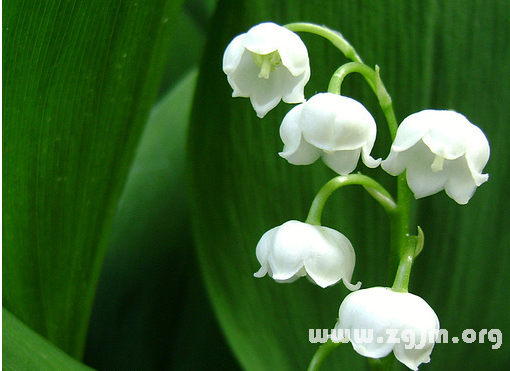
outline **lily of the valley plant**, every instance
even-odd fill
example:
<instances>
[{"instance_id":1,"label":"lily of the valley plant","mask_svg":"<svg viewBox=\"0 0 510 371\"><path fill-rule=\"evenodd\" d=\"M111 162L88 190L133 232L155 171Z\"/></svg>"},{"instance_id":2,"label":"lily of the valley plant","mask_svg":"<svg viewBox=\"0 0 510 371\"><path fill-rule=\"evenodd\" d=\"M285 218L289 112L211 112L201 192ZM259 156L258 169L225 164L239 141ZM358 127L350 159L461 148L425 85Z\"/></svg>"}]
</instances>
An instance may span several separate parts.
<instances>
[{"instance_id":1,"label":"lily of the valley plant","mask_svg":"<svg viewBox=\"0 0 510 371\"><path fill-rule=\"evenodd\" d=\"M283 148L279 155L293 165L309 165L320 159L338 175L321 187L312 203L305 222L290 220L265 232L256 246L256 256L261 266L254 277L271 276L276 282L290 283L304 276L324 289L341 281L352 291L341 303L335 328L337 333L316 351L308 370L318 370L333 347L349 341L356 352L365 357L373 358L394 357L412 370L417 370L420 364L429 362L439 328L439 321L433 309L421 297L407 292L412 265L424 246L424 235L420 227L416 236L409 231L411 194L417 199L443 191L459 204L467 204L478 187L489 179L482 172L489 159L490 148L484 133L461 114L450 110L427 109L409 116L399 125L393 112L392 101L381 79L379 69L364 64L354 49L341 34L325 27L306 23L297 23L281 26L269 22L256 25L244 34L235 37L227 47L223 60L223 69L233 90L233 97L248 97L259 117L263 117L282 100L295 105L282 120L280 131ZM390 248L400 262L392 287L375 287L359 290L361 283L351 284L356 261L354 248L346 236L335 230L321 225L322 211L329 197L336 190L347 185L361 185L384 209L392 222ZM327 91L317 93L305 100L304 88L311 75L307 49L295 32L309 32L323 37L332 42L351 61L339 67L332 77ZM361 73L376 95L386 119L389 133L393 141L386 160L374 159L371 154L378 132L376 121L362 103L340 94L343 79L352 72ZM367 175L352 172L360 165L360 157L366 168L382 167L390 176L397 176L397 194L394 198L383 186ZM373 330L373 341L367 344L354 336L356 330ZM414 335L397 344L388 341L388 328L403 338L406 333ZM392 358L376 367L393 368Z\"/></svg>"},{"instance_id":2,"label":"lily of the valley plant","mask_svg":"<svg viewBox=\"0 0 510 371\"><path fill-rule=\"evenodd\" d=\"M282 100L288 103L299 103L304 101L304 87L310 77L310 69L307 49L299 36L285 28L272 23L262 23L254 27L244 34L237 36L228 46L223 57L223 69L233 90L233 97L249 97L258 116L262 118Z\"/></svg>"}]
</instances>

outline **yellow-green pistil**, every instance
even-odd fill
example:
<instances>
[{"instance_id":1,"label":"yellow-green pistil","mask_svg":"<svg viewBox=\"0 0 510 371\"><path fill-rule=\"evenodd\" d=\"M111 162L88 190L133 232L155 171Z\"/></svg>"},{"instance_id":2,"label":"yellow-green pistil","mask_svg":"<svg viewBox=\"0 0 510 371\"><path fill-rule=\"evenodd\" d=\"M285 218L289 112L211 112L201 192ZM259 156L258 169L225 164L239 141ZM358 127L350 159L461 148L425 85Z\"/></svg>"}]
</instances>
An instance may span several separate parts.
<instances>
[{"instance_id":1,"label":"yellow-green pistil","mask_svg":"<svg viewBox=\"0 0 510 371\"><path fill-rule=\"evenodd\" d=\"M281 58L277 50L268 54L263 55L252 52L252 57L254 62L260 69L258 76L260 78L269 79L270 73L276 69L274 68L281 66L282 64Z\"/></svg>"}]
</instances>

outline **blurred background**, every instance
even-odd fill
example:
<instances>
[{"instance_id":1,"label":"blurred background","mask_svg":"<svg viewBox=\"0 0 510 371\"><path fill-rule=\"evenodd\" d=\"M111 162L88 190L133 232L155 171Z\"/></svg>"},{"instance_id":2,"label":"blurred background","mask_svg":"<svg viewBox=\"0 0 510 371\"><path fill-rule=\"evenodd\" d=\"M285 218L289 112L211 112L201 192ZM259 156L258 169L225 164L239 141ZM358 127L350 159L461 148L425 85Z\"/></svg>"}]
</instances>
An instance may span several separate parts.
<instances>
[{"instance_id":1,"label":"blurred background","mask_svg":"<svg viewBox=\"0 0 510 371\"><path fill-rule=\"evenodd\" d=\"M177 19L169 48L178 52L178 56L170 59L164 73L158 98L143 134L121 198L114 222L94 305L84 361L97 370L234 370L241 369L230 350L218 325L205 290L194 246L188 207L188 192L185 170L187 125L200 62L216 0L186 0Z\"/></svg>"}]
</instances>

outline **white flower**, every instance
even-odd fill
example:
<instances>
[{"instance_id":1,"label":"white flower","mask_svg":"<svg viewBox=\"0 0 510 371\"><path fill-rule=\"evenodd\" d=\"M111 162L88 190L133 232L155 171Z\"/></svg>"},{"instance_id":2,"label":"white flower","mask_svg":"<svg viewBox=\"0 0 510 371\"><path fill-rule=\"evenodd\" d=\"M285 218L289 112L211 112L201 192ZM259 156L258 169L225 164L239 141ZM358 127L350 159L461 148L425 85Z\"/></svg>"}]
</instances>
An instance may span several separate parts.
<instances>
[{"instance_id":1,"label":"white flower","mask_svg":"<svg viewBox=\"0 0 510 371\"><path fill-rule=\"evenodd\" d=\"M256 256L262 267L253 275L258 278L263 277L266 273L278 282L292 282L300 277L308 275L311 280L323 288L335 284L341 279L349 290L359 289L361 282L354 286L350 283L355 263L355 253L351 243L346 237L337 231L326 227L312 225L297 221L291 220L266 232L259 241L256 250Z\"/></svg>"},{"instance_id":2,"label":"white flower","mask_svg":"<svg viewBox=\"0 0 510 371\"><path fill-rule=\"evenodd\" d=\"M364 164L369 167L377 167L381 161L371 158L370 153L374 145L377 129L375 121L367 109L359 102L350 98L330 93L320 93L315 95L306 102L294 107L285 117L280 128L280 135L285 147L279 154L293 165L307 165L314 162L321 156L326 165L341 175L347 175L355 169L361 153Z\"/></svg>"},{"instance_id":3,"label":"white flower","mask_svg":"<svg viewBox=\"0 0 510 371\"><path fill-rule=\"evenodd\" d=\"M372 358L383 358L393 351L397 359L412 370L417 370L419 365L430 361L430 356L439 332L439 321L433 309L420 297L410 293L395 292L391 288L379 287L374 287L350 293L344 300L339 309L339 320L335 327L336 333L345 335L352 344L355 351L364 356ZM335 342L342 339L331 337Z\"/></svg>"},{"instance_id":4,"label":"white flower","mask_svg":"<svg viewBox=\"0 0 510 371\"><path fill-rule=\"evenodd\" d=\"M469 122L465 116L454 111L440 110L425 110L408 116L399 127L388 158L382 162L383 169L392 175L398 175L407 169L407 181L416 198L420 198L434 194L444 189L449 196L460 204L466 204L473 195L477 187L488 180L488 174L482 174L482 170L488 161L490 152L489 144L483 132L476 126Z\"/></svg>"},{"instance_id":5,"label":"white flower","mask_svg":"<svg viewBox=\"0 0 510 371\"><path fill-rule=\"evenodd\" d=\"M249 97L258 116L262 118L266 113L277 105L281 99L288 103L300 103L304 101L304 87L310 76L310 69L307 48L297 34L281 26L268 22L254 26L249 31L234 38L225 51L223 59L223 69L233 90L232 97Z\"/></svg>"}]
</instances>

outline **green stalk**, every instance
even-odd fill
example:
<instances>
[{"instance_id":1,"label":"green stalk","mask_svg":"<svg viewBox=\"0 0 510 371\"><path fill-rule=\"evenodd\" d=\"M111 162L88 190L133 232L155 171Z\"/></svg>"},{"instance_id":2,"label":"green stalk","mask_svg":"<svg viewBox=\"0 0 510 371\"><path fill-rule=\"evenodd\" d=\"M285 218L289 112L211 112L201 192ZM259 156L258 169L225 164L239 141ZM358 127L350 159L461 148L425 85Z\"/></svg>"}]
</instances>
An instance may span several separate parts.
<instances>
[{"instance_id":1,"label":"green stalk","mask_svg":"<svg viewBox=\"0 0 510 371\"><path fill-rule=\"evenodd\" d=\"M325 343L321 345L313 356L307 369L307 371L319 371L322 367L324 362L329 355L341 342L333 342L330 338Z\"/></svg>"},{"instance_id":2,"label":"green stalk","mask_svg":"<svg viewBox=\"0 0 510 371\"><path fill-rule=\"evenodd\" d=\"M397 205L387 190L380 184L373 179L367 176L359 174L350 174L348 175L335 177L329 181L320 189L312 203L307 218L305 222L314 225L321 225L321 217L324 206L327 200L335 190L348 185L361 185L385 210L389 215L393 214L397 209Z\"/></svg>"},{"instance_id":3,"label":"green stalk","mask_svg":"<svg viewBox=\"0 0 510 371\"><path fill-rule=\"evenodd\" d=\"M353 46L346 40L340 32L330 29L324 26L308 23L292 23L284 26L286 28L294 32L305 32L314 34L322 37L328 40L348 58L355 62L364 63L360 57L357 53Z\"/></svg>"},{"instance_id":4,"label":"green stalk","mask_svg":"<svg viewBox=\"0 0 510 371\"><path fill-rule=\"evenodd\" d=\"M422 229L418 226L418 236L406 236L405 243L405 247L403 252L400 256L400 260L399 264L392 288L393 291L406 293L408 290L409 281L411 273L412 266L416 257L418 256L422 249L424 244L424 235Z\"/></svg>"},{"instance_id":5,"label":"green stalk","mask_svg":"<svg viewBox=\"0 0 510 371\"><path fill-rule=\"evenodd\" d=\"M411 199L412 195L407 182L405 172L397 178L397 208L396 212L390 215L390 267L389 272L394 272L399 261L404 252L406 245L406 238L410 231L410 217Z\"/></svg>"},{"instance_id":6,"label":"green stalk","mask_svg":"<svg viewBox=\"0 0 510 371\"><path fill-rule=\"evenodd\" d=\"M328 88L328 92L340 95L341 93L341 86L345 78L352 73L360 73L365 79L377 98L380 106L386 119L392 141L395 139L398 126L393 107L392 100L385 87L380 77L380 71L377 65L375 70L364 64L357 62L350 62L343 65L337 69L330 80Z\"/></svg>"}]
</instances>

